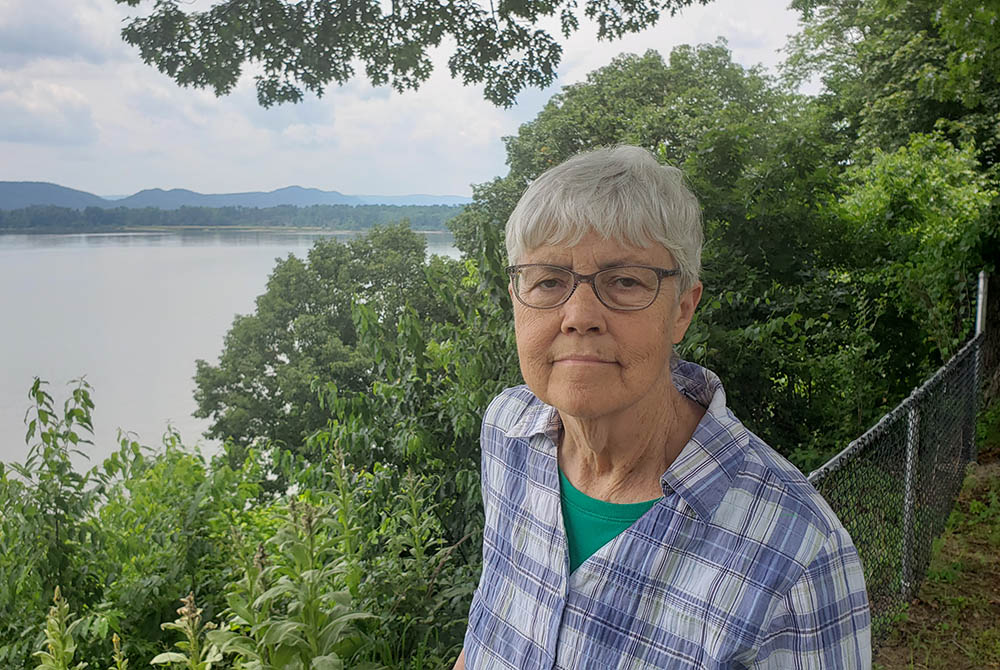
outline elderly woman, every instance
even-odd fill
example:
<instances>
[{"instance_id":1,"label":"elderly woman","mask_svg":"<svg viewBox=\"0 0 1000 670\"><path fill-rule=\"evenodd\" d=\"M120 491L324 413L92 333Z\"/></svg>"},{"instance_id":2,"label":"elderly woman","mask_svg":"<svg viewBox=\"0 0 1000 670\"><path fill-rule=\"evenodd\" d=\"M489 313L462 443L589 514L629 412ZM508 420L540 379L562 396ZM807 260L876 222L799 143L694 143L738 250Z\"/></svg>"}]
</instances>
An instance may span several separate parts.
<instances>
[{"instance_id":1,"label":"elderly woman","mask_svg":"<svg viewBox=\"0 0 1000 670\"><path fill-rule=\"evenodd\" d=\"M673 346L682 340L703 292L699 277L702 236L699 206L677 169L660 166L646 150L625 146L583 153L546 172L527 189L507 224L510 284L520 365L526 385L504 391L486 409L481 436L485 522L482 577L472 602L464 648L455 668L486 669L725 668L870 668L870 620L861 564L850 537L829 507L798 470L742 425L727 407L722 383L711 371L673 357Z\"/></svg>"}]
</instances>

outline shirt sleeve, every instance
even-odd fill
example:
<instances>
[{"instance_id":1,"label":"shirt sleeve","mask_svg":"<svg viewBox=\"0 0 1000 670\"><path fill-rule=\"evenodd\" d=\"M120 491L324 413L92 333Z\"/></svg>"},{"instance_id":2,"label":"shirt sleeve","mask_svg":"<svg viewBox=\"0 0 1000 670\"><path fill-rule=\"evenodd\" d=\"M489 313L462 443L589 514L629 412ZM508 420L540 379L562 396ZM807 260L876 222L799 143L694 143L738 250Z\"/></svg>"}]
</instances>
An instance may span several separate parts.
<instances>
[{"instance_id":1,"label":"shirt sleeve","mask_svg":"<svg viewBox=\"0 0 1000 670\"><path fill-rule=\"evenodd\" d=\"M750 667L756 670L869 670L871 666L871 632L869 606L861 562L847 531L840 527L832 532L818 553L776 608L775 613L764 632L756 659Z\"/></svg>"}]
</instances>

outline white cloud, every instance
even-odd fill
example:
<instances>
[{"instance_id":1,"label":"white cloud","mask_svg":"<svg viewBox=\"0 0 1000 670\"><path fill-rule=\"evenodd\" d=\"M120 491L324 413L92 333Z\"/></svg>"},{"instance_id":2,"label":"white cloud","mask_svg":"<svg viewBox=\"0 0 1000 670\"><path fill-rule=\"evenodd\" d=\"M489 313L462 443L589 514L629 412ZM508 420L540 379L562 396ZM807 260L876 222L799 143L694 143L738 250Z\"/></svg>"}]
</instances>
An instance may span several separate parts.
<instances>
[{"instance_id":1,"label":"white cloud","mask_svg":"<svg viewBox=\"0 0 1000 670\"><path fill-rule=\"evenodd\" d=\"M795 15L784 9L784 0L717 0L705 7L692 7L648 31L611 43L598 43L589 24L566 43L559 81L547 91L526 90L512 110L499 109L483 100L481 87L464 87L448 75L446 47L435 52L436 73L418 90L401 94L358 77L342 87L331 87L322 99L309 95L302 104L259 108L251 72L245 75L231 95L218 99L208 91L182 88L140 60L133 49L122 43L118 34L127 9L107 0L0 0L0 143L0 179L52 181L102 194L124 194L151 187L183 187L205 192L268 190L292 184L364 194L443 193L470 195L470 184L484 182L506 172L502 136L516 134L519 125L533 118L559 86L578 81L623 51L642 53L651 47L666 55L676 44L712 42L722 34L740 63L775 65L786 35L795 30Z\"/></svg>"},{"instance_id":2,"label":"white cloud","mask_svg":"<svg viewBox=\"0 0 1000 670\"><path fill-rule=\"evenodd\" d=\"M327 147L336 143L338 137L333 126L331 125L300 123L293 123L284 127L280 132L281 138L291 144L300 146L306 149L312 149L316 150Z\"/></svg>"},{"instance_id":3,"label":"white cloud","mask_svg":"<svg viewBox=\"0 0 1000 670\"><path fill-rule=\"evenodd\" d=\"M666 57L674 46L686 44L714 43L719 36L726 39L736 61L747 67L758 64L773 69L782 61L778 49L785 44L787 36L797 31L797 14L785 8L785 0L757 0L753 2L742 0L717 0L706 6L698 5L686 8L673 17L665 17L653 28L638 34L631 34L613 42L597 41L595 23L581 21L581 30L567 41L559 78L567 83L583 80L587 73L607 64L615 56L621 53L641 53L653 48Z\"/></svg>"},{"instance_id":4,"label":"white cloud","mask_svg":"<svg viewBox=\"0 0 1000 670\"><path fill-rule=\"evenodd\" d=\"M29 143L48 145L87 144L96 141L97 130L94 124L89 103L81 93L73 88L60 84L42 81L18 81L0 72L0 142Z\"/></svg>"},{"instance_id":5,"label":"white cloud","mask_svg":"<svg viewBox=\"0 0 1000 670\"><path fill-rule=\"evenodd\" d=\"M125 60L132 56L131 51L119 38L120 22L126 13L111 0L76 0L69 2L62 0L0 0L0 67L9 68L20 67L39 59L58 58L69 58L91 63L104 63L110 60Z\"/></svg>"}]
</instances>

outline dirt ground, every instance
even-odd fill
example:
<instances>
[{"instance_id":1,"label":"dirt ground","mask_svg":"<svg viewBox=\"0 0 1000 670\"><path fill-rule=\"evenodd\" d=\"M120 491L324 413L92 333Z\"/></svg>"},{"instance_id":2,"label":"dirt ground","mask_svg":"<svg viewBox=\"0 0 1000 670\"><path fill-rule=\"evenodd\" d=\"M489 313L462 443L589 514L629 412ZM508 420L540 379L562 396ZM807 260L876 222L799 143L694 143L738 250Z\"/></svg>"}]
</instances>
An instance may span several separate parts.
<instances>
[{"instance_id":1,"label":"dirt ground","mask_svg":"<svg viewBox=\"0 0 1000 670\"><path fill-rule=\"evenodd\" d=\"M958 501L949 519L947 530L939 541L927 576L917 596L900 616L893 632L876 653L875 668L884 670L909 669L975 670L986 669L1000 670L1000 444L993 442L980 453L978 463L971 466Z\"/></svg>"}]
</instances>

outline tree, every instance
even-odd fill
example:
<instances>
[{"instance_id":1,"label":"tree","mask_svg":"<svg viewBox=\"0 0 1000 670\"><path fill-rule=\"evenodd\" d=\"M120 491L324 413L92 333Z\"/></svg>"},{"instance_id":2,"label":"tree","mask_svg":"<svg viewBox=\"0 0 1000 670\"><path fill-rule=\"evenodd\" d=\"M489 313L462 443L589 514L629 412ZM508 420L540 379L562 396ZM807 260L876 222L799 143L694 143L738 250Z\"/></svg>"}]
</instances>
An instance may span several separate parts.
<instances>
[{"instance_id":1,"label":"tree","mask_svg":"<svg viewBox=\"0 0 1000 670\"><path fill-rule=\"evenodd\" d=\"M199 403L196 415L214 420L207 434L245 446L257 439L279 442L295 449L310 433L326 425L328 414L319 404L312 382L332 383L344 391L365 389L371 380L372 360L357 350L357 336L351 313L352 301L361 299L391 328L406 304L410 304L426 319L445 319L451 311L427 290L424 269L426 243L424 237L403 225L372 229L367 235L344 243L331 239L317 241L304 261L292 255L278 261L268 281L266 293L258 297L254 314L237 316L228 334L217 365L197 360L195 400ZM438 258L437 265L450 266L448 262Z\"/></svg>"},{"instance_id":2,"label":"tree","mask_svg":"<svg viewBox=\"0 0 1000 670\"><path fill-rule=\"evenodd\" d=\"M891 152L908 143L911 133L931 133L940 128L955 144L975 140L984 167L995 165L1000 159L1000 137L995 130L1000 122L1000 32L996 28L999 11L995 4L972 0L950 0L944 3L933 0L795 0L791 5L802 13L804 29L790 41L786 73L796 82L818 74L826 90L821 95L828 114L827 123L851 140L850 148L866 161L875 149Z\"/></svg>"},{"instance_id":3,"label":"tree","mask_svg":"<svg viewBox=\"0 0 1000 670\"><path fill-rule=\"evenodd\" d=\"M914 134L906 145L890 153L877 150L871 164L854 166L848 171L837 211L844 220L857 265L883 276L883 283L904 308L917 316L943 362L958 350L968 332L974 307L973 279L984 265L996 263L988 246L998 235L996 218L990 216L989 207L997 192L978 168L976 153L970 145L958 149L940 137Z\"/></svg>"},{"instance_id":4,"label":"tree","mask_svg":"<svg viewBox=\"0 0 1000 670\"><path fill-rule=\"evenodd\" d=\"M355 66L361 64L372 85L391 85L395 90L415 89L429 77L433 67L427 51L447 38L456 43L448 62L450 73L467 84L485 84L485 97L496 105L510 106L525 86L545 87L553 81L563 51L558 39L538 23L557 16L563 38L578 30L580 14L597 22L599 39L609 40L653 26L664 12L671 15L694 3L707 4L711 0L586 0L581 11L575 0L504 0L484 6L474 0L441 3L430 0L393 0L391 5L374 0L356 0L352 2L269 0L220 2L204 12L180 8L178 0L157 0L150 15L130 19L121 34L127 43L138 48L142 59L184 86L209 87L219 96L231 92L246 65L257 67L256 86L260 105L301 101L304 89L321 96L329 83L343 84L355 75ZM143 0L115 0L135 8Z\"/></svg>"},{"instance_id":5,"label":"tree","mask_svg":"<svg viewBox=\"0 0 1000 670\"><path fill-rule=\"evenodd\" d=\"M468 252L474 245L476 226L502 226L528 183L544 171L583 150L616 143L636 144L657 153L663 161L683 168L702 204L709 235L726 240L706 247L729 250L730 256L711 267L755 269L791 278L816 259L810 253L818 249L830 251L825 231L815 225L817 204L834 189L838 143L819 123L819 113L803 98L789 93L759 68L746 68L734 62L725 41L675 48L666 59L657 52L618 56L608 65L589 74L586 81L563 88L531 122L522 125L517 135L505 138L509 175L474 188L474 202L449 223L459 248Z\"/></svg>"},{"instance_id":6,"label":"tree","mask_svg":"<svg viewBox=\"0 0 1000 670\"><path fill-rule=\"evenodd\" d=\"M919 281L917 272L903 273L888 269L882 276L899 280L884 288L891 294L902 291L897 308L908 307L917 319L913 331L898 330L909 341L897 340L892 353L924 351L910 359L937 361L965 337L967 322L961 315L967 306L953 302L965 292L975 270L994 267L1000 236L1000 207L996 199L979 218L959 215L963 228L933 224L954 204L948 202L969 203L967 187L984 194L996 190L1000 156L1000 58L1000 5L979 0L795 0L792 6L802 12L804 30L791 40L786 73L794 82L818 74L825 88L817 98L826 125L843 137L842 163L850 166L842 212L850 214L842 218L857 233L856 222L868 219L868 230L880 230L894 248L892 261L945 274ZM879 242L873 246L847 245L864 258L887 247ZM862 197L894 220L882 219L858 206ZM917 243L924 234L938 238L939 245ZM970 252L945 270L946 260L956 261L955 249ZM934 341L934 348L911 338L917 333ZM913 227L914 234L899 234L901 221ZM950 155L937 141L943 137L954 147ZM873 195L890 198L886 208ZM968 274L955 277L955 268L961 268ZM957 322L947 323L957 313Z\"/></svg>"}]
</instances>

